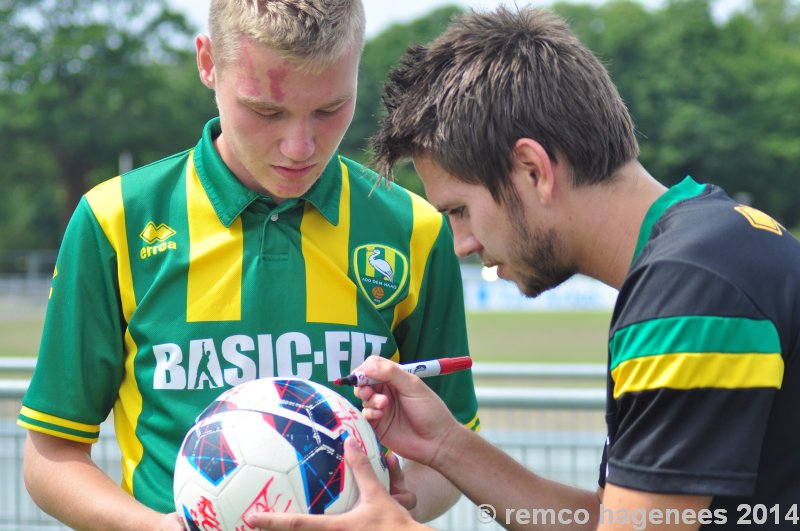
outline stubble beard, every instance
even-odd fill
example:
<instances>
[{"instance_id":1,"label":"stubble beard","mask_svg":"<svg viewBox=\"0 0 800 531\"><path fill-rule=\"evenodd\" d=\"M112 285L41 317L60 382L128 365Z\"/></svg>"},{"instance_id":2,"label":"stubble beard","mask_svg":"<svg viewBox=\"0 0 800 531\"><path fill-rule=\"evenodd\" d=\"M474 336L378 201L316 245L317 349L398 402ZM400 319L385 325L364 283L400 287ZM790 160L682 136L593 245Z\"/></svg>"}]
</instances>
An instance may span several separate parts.
<instances>
[{"instance_id":1,"label":"stubble beard","mask_svg":"<svg viewBox=\"0 0 800 531\"><path fill-rule=\"evenodd\" d=\"M555 228L543 229L531 229L529 225L521 204L512 205L509 210L511 223L518 241L514 255L514 261L526 269L520 272L520 280L516 283L525 297L534 298L546 291L562 284L576 273L576 267L563 262L563 248Z\"/></svg>"}]
</instances>

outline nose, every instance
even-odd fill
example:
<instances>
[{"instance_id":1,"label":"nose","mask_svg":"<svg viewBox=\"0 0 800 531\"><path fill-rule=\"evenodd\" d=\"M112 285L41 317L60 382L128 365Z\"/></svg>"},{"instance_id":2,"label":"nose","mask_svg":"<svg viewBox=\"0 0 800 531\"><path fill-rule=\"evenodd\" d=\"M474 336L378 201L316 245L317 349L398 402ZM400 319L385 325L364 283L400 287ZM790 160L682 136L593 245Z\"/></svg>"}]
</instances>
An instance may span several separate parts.
<instances>
[{"instance_id":1,"label":"nose","mask_svg":"<svg viewBox=\"0 0 800 531\"><path fill-rule=\"evenodd\" d=\"M310 159L313 155L315 151L315 136L313 126L307 121L303 120L288 126L286 131L280 143L280 150L282 155L293 161L301 162Z\"/></svg>"},{"instance_id":2,"label":"nose","mask_svg":"<svg viewBox=\"0 0 800 531\"><path fill-rule=\"evenodd\" d=\"M482 246L479 241L471 232L460 226L462 224L453 224L452 226L454 241L454 251L458 257L463 258L475 253L480 253Z\"/></svg>"}]
</instances>

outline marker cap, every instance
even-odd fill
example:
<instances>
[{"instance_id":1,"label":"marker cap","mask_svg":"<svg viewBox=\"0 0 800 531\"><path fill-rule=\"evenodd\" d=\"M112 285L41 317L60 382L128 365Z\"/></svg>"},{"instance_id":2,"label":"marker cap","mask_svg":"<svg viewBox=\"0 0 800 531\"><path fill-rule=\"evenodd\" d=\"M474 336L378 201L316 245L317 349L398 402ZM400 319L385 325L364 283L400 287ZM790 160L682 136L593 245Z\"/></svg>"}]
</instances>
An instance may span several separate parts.
<instances>
[{"instance_id":1,"label":"marker cap","mask_svg":"<svg viewBox=\"0 0 800 531\"><path fill-rule=\"evenodd\" d=\"M461 357L449 358L442 358L438 359L441 369L441 374L445 374L468 369L472 367L472 359L467 356L459 356Z\"/></svg>"}]
</instances>

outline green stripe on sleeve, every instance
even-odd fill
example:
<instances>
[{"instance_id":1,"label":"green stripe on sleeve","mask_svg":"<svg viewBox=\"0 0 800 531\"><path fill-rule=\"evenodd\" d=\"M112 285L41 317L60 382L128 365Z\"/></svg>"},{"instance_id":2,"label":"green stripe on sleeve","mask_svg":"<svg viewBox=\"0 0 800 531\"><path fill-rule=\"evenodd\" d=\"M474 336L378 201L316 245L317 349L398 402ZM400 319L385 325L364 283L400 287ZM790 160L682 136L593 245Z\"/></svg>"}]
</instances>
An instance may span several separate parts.
<instances>
[{"instance_id":1,"label":"green stripe on sleeve","mask_svg":"<svg viewBox=\"0 0 800 531\"><path fill-rule=\"evenodd\" d=\"M679 353L690 353L773 354L782 352L777 330L771 321L731 317L707 316L680 316L652 320L632 325L617 331L610 342L611 364L612 370L625 361L643 357Z\"/></svg>"},{"instance_id":2,"label":"green stripe on sleeve","mask_svg":"<svg viewBox=\"0 0 800 531\"><path fill-rule=\"evenodd\" d=\"M39 420L20 414L18 418L18 424L23 427L44 433L59 435L72 440L79 440L82 442L96 442L99 437L99 430L95 431L86 431L65 427L65 426Z\"/></svg>"}]
</instances>

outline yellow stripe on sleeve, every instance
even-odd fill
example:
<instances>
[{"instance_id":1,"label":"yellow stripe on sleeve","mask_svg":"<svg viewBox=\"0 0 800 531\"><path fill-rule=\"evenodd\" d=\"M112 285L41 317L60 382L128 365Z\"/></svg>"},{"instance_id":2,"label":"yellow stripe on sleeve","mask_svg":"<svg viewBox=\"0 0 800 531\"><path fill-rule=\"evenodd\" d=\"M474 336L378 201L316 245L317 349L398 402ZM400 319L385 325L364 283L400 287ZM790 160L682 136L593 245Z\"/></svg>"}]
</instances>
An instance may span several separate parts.
<instances>
[{"instance_id":1,"label":"yellow stripe on sleeve","mask_svg":"<svg viewBox=\"0 0 800 531\"><path fill-rule=\"evenodd\" d=\"M678 389L721 388L729 389L752 388L780 388L783 380L784 362L779 353L768 354L692 353L676 353L630 359L620 364L612 372L615 399L626 393L666 388Z\"/></svg>"},{"instance_id":2,"label":"yellow stripe on sleeve","mask_svg":"<svg viewBox=\"0 0 800 531\"><path fill-rule=\"evenodd\" d=\"M95 432L99 431L99 425L93 424L86 424L72 421L37 411L24 406L20 409L20 414L25 416L31 419L75 430L89 432Z\"/></svg>"}]
</instances>

